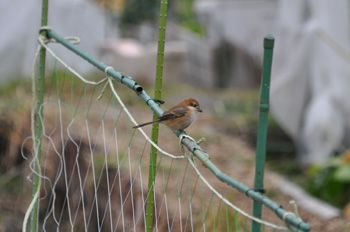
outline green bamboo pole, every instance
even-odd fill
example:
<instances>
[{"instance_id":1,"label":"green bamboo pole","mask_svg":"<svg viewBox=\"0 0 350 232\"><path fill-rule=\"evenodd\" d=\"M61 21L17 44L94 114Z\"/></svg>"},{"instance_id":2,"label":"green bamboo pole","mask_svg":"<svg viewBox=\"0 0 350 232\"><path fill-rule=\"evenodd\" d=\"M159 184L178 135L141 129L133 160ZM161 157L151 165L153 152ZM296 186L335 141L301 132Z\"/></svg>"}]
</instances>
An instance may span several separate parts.
<instances>
[{"instance_id":1,"label":"green bamboo pole","mask_svg":"<svg viewBox=\"0 0 350 232\"><path fill-rule=\"evenodd\" d=\"M256 154L255 182L254 186L255 190L259 191L259 190L263 191L264 187L264 171L265 163L266 147L267 129L268 125L269 99L270 80L271 72L272 61L274 42L274 37L268 34L264 39L264 51L263 70L261 86L260 95L259 116L257 141ZM262 213L262 205L259 201L254 201L253 208L253 216L261 219ZM260 232L261 225L253 220L252 225L252 232Z\"/></svg>"},{"instance_id":2,"label":"green bamboo pole","mask_svg":"<svg viewBox=\"0 0 350 232\"><path fill-rule=\"evenodd\" d=\"M191 140L185 137L181 141L184 146L201 161L202 164L206 167L221 181L236 189L250 198L261 203L275 213L278 217L286 222L292 228L296 229L292 231L303 231L307 232L311 229L310 225L302 220L287 212L279 205L261 194L225 174L219 169L209 160L209 156L201 147ZM142 87L135 82L131 77L124 77L121 73L111 69L108 69L107 74L114 78L116 80L133 90L144 102L148 104L151 109L159 116L162 115L163 111L155 101L144 91ZM68 41L51 30L47 30L48 37L56 40L56 41L83 58L99 69L104 72L107 67L106 65L88 54L75 45ZM178 137L184 132L175 132Z\"/></svg>"},{"instance_id":3,"label":"green bamboo pole","mask_svg":"<svg viewBox=\"0 0 350 232\"><path fill-rule=\"evenodd\" d=\"M157 59L156 77L154 97L160 101L162 94L162 82L163 68L164 58L165 36L166 29L167 9L168 4L167 0L161 0L159 24L158 46ZM148 190L148 196L146 206L146 232L151 232L152 231L154 204L154 197L153 199L154 191L154 186L156 173L157 153L157 149L153 146L151 146L150 159L149 169ZM159 124L153 124L152 129L152 141L156 144L158 144L158 140ZM156 120L159 116L155 111L153 115L153 120Z\"/></svg>"},{"instance_id":4,"label":"green bamboo pole","mask_svg":"<svg viewBox=\"0 0 350 232\"><path fill-rule=\"evenodd\" d=\"M34 163L34 167L35 173L39 173L40 171L41 150L42 134L42 126L40 118L43 118L43 108L42 106L44 98L45 73L46 61L46 49L41 47L40 53L39 74L38 82L37 105L36 121L35 138L35 142L37 149L37 153L36 160ZM32 212L31 221L31 232L35 232L38 231L38 219L39 201L38 198L35 202ZM48 0L42 0L42 11L41 26L47 26L48 16ZM40 190L39 185L40 187L40 179L39 175L33 174L33 182L32 197L34 198L35 194ZM41 31L41 35L46 36L47 32L45 30Z\"/></svg>"}]
</instances>

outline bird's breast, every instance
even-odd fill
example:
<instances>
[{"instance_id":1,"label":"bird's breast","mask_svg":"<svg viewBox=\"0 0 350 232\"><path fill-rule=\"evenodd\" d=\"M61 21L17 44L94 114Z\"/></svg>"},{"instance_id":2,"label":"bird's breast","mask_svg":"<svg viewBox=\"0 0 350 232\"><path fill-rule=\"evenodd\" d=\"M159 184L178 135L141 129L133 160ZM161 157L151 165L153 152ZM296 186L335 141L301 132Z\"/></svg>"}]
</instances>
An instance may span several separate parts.
<instances>
[{"instance_id":1,"label":"bird's breast","mask_svg":"<svg viewBox=\"0 0 350 232\"><path fill-rule=\"evenodd\" d=\"M162 121L167 126L172 130L183 130L187 128L194 120L196 116L196 110L191 108L189 108L189 109L183 117L174 118L174 119Z\"/></svg>"}]
</instances>

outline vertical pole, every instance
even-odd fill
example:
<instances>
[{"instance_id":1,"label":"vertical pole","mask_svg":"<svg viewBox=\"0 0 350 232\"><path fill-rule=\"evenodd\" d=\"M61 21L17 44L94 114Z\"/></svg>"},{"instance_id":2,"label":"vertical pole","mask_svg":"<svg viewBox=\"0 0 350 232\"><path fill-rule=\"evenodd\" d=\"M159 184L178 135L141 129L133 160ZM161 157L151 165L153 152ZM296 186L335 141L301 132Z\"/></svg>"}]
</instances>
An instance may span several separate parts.
<instances>
[{"instance_id":1,"label":"vertical pole","mask_svg":"<svg viewBox=\"0 0 350 232\"><path fill-rule=\"evenodd\" d=\"M269 99L270 81L272 61L274 42L274 37L268 34L264 39L264 51L263 70L261 86L259 112L258 132L256 154L256 159L255 180L254 187L258 192L259 190L263 191L264 187L264 169L265 165L266 145L267 129L269 106ZM259 201L254 201L253 210L253 216L261 219L262 213L262 205ZM260 232L260 224L252 220L252 232Z\"/></svg>"},{"instance_id":2,"label":"vertical pole","mask_svg":"<svg viewBox=\"0 0 350 232\"><path fill-rule=\"evenodd\" d=\"M157 61L156 78L154 98L159 100L161 99L162 87L163 64L164 58L165 36L166 29L167 7L168 3L167 0L161 0L160 14L159 23L158 50L157 55ZM149 173L148 188L148 192L149 192L146 205L146 231L151 232L152 230L153 219L154 203L154 187L156 172L157 155L157 151L155 147L151 146L150 159ZM159 124L153 124L152 129L152 141L156 144L158 144L158 138ZM158 116L155 112L153 115L153 120L157 120Z\"/></svg>"},{"instance_id":3,"label":"vertical pole","mask_svg":"<svg viewBox=\"0 0 350 232\"><path fill-rule=\"evenodd\" d=\"M46 52L45 48L41 48L40 53L39 70L38 89L37 104L35 136L33 144L36 148L33 149L37 152L36 159L34 163L34 167L35 173L40 173L41 148L42 132L42 125L39 118L43 118L43 110L42 106L44 98L45 73L46 59ZM38 198L35 202L32 212L31 221L31 232L35 232L38 231L38 224L39 218L38 219L39 202ZM47 26L48 16L48 0L42 0L42 11L41 26ZM33 181L32 198L40 191L40 179L39 175L33 174ZM44 30L40 33L44 36L46 36L46 31Z\"/></svg>"}]
</instances>

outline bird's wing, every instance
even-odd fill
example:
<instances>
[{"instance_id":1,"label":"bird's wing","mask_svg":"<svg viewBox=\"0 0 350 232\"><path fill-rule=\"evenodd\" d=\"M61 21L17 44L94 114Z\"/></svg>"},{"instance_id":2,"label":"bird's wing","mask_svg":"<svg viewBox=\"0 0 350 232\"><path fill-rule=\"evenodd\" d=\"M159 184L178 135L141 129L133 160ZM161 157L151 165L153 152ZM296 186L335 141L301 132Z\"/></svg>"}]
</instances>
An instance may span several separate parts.
<instances>
[{"instance_id":1,"label":"bird's wing","mask_svg":"<svg viewBox=\"0 0 350 232\"><path fill-rule=\"evenodd\" d=\"M163 121L163 120L172 119L180 117L183 117L186 113L188 109L184 107L179 107L168 111L166 111L158 118Z\"/></svg>"}]
</instances>

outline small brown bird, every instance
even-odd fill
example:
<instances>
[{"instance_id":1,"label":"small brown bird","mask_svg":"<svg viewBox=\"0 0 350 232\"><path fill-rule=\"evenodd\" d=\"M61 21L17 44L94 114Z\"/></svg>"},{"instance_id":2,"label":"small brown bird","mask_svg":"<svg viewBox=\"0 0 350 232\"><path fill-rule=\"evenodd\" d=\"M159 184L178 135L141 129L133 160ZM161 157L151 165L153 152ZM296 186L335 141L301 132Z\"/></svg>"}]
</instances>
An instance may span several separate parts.
<instances>
[{"instance_id":1,"label":"small brown bird","mask_svg":"<svg viewBox=\"0 0 350 232\"><path fill-rule=\"evenodd\" d=\"M137 128L156 123L161 123L165 125L169 128L174 131L184 130L186 128L193 122L196 117L197 112L203 112L200 108L198 101L193 98L186 98L174 105L168 110L163 113L157 120L149 122L143 123L133 127L133 128Z\"/></svg>"}]
</instances>

